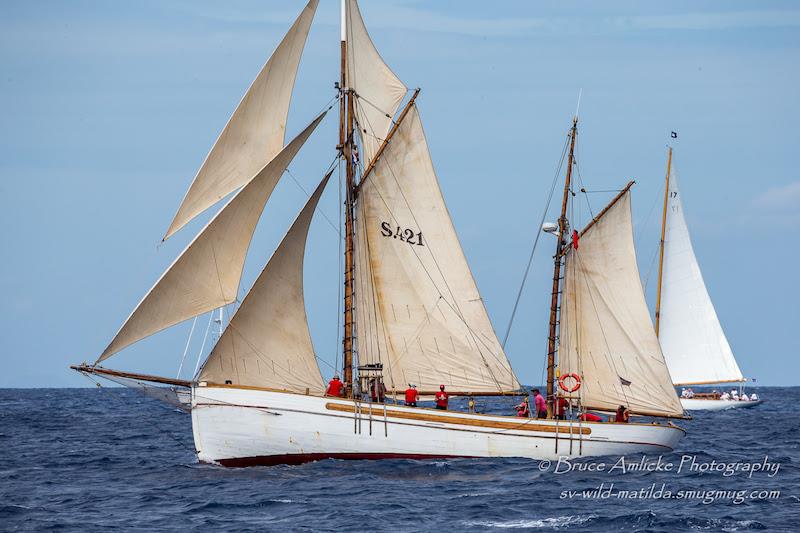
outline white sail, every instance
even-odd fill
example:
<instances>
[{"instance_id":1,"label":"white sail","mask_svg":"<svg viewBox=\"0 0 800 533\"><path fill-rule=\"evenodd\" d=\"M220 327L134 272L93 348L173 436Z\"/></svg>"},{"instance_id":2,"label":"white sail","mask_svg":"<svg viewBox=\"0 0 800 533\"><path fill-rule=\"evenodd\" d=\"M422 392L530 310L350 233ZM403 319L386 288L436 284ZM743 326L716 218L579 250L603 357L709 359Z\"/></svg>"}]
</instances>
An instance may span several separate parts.
<instances>
[{"instance_id":1,"label":"white sail","mask_svg":"<svg viewBox=\"0 0 800 533\"><path fill-rule=\"evenodd\" d=\"M359 363L383 362L387 388L403 390L409 382L425 391L436 390L443 383L452 391L481 392L513 391L520 386L496 337L460 245L439 187L417 109L412 107L360 190L357 207L356 316Z\"/></svg>"},{"instance_id":2,"label":"white sail","mask_svg":"<svg viewBox=\"0 0 800 533\"><path fill-rule=\"evenodd\" d=\"M745 381L721 326L705 285L692 245L683 212L683 207L676 174L673 167L670 178L667 207L659 334L661 346L675 384L710 383Z\"/></svg>"},{"instance_id":3,"label":"white sail","mask_svg":"<svg viewBox=\"0 0 800 533\"><path fill-rule=\"evenodd\" d=\"M566 257L565 279L563 285L558 363L560 374L577 373L583 379L579 393L586 408L614 411L621 405L627 406L633 413L661 416L683 416L683 410L675 392L648 311L639 276L634 247L629 191L627 191L580 237L577 249L570 249Z\"/></svg>"},{"instance_id":4,"label":"white sail","mask_svg":"<svg viewBox=\"0 0 800 533\"><path fill-rule=\"evenodd\" d=\"M200 381L272 388L297 392L323 393L325 388L316 359L306 315L303 288L303 266L306 242L311 222L320 197L330 177L330 172L323 180L309 199L245 298L199 373Z\"/></svg>"},{"instance_id":5,"label":"white sail","mask_svg":"<svg viewBox=\"0 0 800 533\"><path fill-rule=\"evenodd\" d=\"M370 162L390 129L393 117L408 89L384 62L370 38L363 20L356 0L345 0L347 68L346 73L346 82L356 93L355 115L362 141L365 165Z\"/></svg>"},{"instance_id":6,"label":"white sail","mask_svg":"<svg viewBox=\"0 0 800 533\"><path fill-rule=\"evenodd\" d=\"M312 20L319 0L310 0L286 35L255 79L214 144L186 194L164 238L168 238L196 216L236 189L244 185L280 151L284 144L286 122L297 70Z\"/></svg>"},{"instance_id":7,"label":"white sail","mask_svg":"<svg viewBox=\"0 0 800 533\"><path fill-rule=\"evenodd\" d=\"M187 319L235 301L245 258L255 228L268 199L284 171L324 116L323 112L295 138L222 208L202 231L194 239L145 296L98 359L98 363L124 348L150 335Z\"/></svg>"}]
</instances>

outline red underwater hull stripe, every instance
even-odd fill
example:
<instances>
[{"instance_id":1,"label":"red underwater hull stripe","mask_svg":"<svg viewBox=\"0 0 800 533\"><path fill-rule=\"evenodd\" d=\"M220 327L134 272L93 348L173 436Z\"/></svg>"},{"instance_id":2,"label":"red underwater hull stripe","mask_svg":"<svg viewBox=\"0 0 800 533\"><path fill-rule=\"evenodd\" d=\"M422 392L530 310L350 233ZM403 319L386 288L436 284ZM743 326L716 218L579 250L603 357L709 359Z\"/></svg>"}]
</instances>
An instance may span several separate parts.
<instances>
[{"instance_id":1,"label":"red underwater hull stripe","mask_svg":"<svg viewBox=\"0 0 800 533\"><path fill-rule=\"evenodd\" d=\"M223 466L230 467L266 466L281 465L297 465L305 463L328 459L353 460L407 459L424 460L459 458L475 458L471 456L439 455L396 453L308 453L306 454L292 454L261 456L239 458L221 459L217 462Z\"/></svg>"}]
</instances>

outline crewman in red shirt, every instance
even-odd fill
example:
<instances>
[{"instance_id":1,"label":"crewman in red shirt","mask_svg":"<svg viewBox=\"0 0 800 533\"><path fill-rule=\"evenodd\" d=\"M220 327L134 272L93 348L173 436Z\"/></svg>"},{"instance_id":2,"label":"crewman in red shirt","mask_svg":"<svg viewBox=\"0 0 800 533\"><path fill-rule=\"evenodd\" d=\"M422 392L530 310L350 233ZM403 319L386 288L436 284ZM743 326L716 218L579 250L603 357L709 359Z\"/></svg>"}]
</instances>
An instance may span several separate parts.
<instances>
[{"instance_id":1,"label":"crewman in red shirt","mask_svg":"<svg viewBox=\"0 0 800 533\"><path fill-rule=\"evenodd\" d=\"M414 384L409 384L409 388L405 392L405 406L416 407L419 400L419 394Z\"/></svg>"},{"instance_id":2,"label":"crewman in red shirt","mask_svg":"<svg viewBox=\"0 0 800 533\"><path fill-rule=\"evenodd\" d=\"M569 402L566 398L562 396L558 396L555 403L555 409L556 419L561 420L565 420L566 416L569 406Z\"/></svg>"},{"instance_id":3,"label":"crewman in red shirt","mask_svg":"<svg viewBox=\"0 0 800 533\"><path fill-rule=\"evenodd\" d=\"M630 412L624 405L620 405L616 413L616 417L615 421L618 423L628 423L629 421Z\"/></svg>"},{"instance_id":4,"label":"crewman in red shirt","mask_svg":"<svg viewBox=\"0 0 800 533\"><path fill-rule=\"evenodd\" d=\"M329 383L326 391L326 395L329 396L341 397L344 386L343 382L341 382L338 375L334 375L333 379Z\"/></svg>"},{"instance_id":5,"label":"crewman in red shirt","mask_svg":"<svg viewBox=\"0 0 800 533\"><path fill-rule=\"evenodd\" d=\"M583 412L579 417L579 419L583 421L596 422L602 422L603 420L601 417L594 414L590 412Z\"/></svg>"},{"instance_id":6,"label":"crewman in red shirt","mask_svg":"<svg viewBox=\"0 0 800 533\"><path fill-rule=\"evenodd\" d=\"M436 409L447 410L448 408L448 404L449 396L447 392L445 392L445 385L441 383L440 387L440 391L435 394Z\"/></svg>"}]
</instances>

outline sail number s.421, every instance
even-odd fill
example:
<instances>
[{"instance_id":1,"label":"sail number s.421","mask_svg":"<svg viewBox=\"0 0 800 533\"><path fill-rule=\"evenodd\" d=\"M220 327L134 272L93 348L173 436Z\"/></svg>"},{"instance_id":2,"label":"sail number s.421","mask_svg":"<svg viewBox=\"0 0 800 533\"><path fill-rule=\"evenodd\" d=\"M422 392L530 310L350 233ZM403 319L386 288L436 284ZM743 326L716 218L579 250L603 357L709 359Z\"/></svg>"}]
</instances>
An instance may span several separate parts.
<instances>
[{"instance_id":1,"label":"sail number s.421","mask_svg":"<svg viewBox=\"0 0 800 533\"><path fill-rule=\"evenodd\" d=\"M425 246L422 232L415 232L411 229L406 228L402 228L399 226L392 227L388 222L381 222L381 235L388 238L394 238L412 245Z\"/></svg>"}]
</instances>

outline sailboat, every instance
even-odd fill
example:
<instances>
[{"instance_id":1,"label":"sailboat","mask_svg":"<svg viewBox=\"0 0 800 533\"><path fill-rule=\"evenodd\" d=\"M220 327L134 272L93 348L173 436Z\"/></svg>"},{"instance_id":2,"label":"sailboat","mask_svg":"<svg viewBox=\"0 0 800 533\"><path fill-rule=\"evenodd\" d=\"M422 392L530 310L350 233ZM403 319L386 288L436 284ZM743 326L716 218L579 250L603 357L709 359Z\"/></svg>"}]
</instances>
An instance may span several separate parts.
<instances>
[{"instance_id":1,"label":"sailboat","mask_svg":"<svg viewBox=\"0 0 800 533\"><path fill-rule=\"evenodd\" d=\"M661 233L655 328L675 386L684 388L680 399L685 410L719 410L754 406L762 403L761 399L749 399L743 391L743 385L746 381L738 365L721 325L707 290L696 258L683 212L682 198L673 164L673 149L669 146ZM685 387L732 383L739 386L740 391L699 393Z\"/></svg>"},{"instance_id":2,"label":"sailboat","mask_svg":"<svg viewBox=\"0 0 800 533\"><path fill-rule=\"evenodd\" d=\"M523 457L536 459L671 451L686 432L668 419L685 417L670 382L639 285L632 239L629 185L570 247L567 211L578 118L570 130L569 162L557 235L548 355L548 416L540 419L413 407L392 400L412 382L424 398L444 387L454 396L526 396L495 333L461 247L438 184L416 102L420 90L409 91L381 57L370 38L356 0L341 1L340 78L338 85L339 133L335 161L295 219L192 380L183 381L104 368L103 362L133 343L173 325L235 302L246 252L259 217L281 175L326 114L317 117L284 147L283 138L294 78L318 0L310 0L247 92L190 186L165 238L226 196L234 194L148 292L95 363L72 366L81 373L141 383L150 382L189 392L194 442L199 461L227 466L294 464L326 458L353 459L475 457ZM317 205L337 165L345 174L342 361L343 394L328 396L306 319L302 274L306 240ZM588 422L577 416L580 411L614 412L622 404L635 416L659 418L626 423ZM559 370L582 381L583 387L565 386ZM556 350L565 354L557 368ZM369 392L386 390L384 399ZM561 398L569 405L556 412Z\"/></svg>"}]
</instances>

